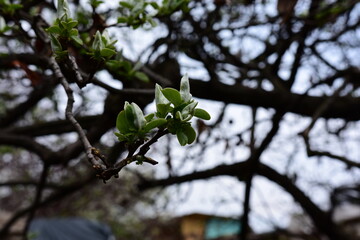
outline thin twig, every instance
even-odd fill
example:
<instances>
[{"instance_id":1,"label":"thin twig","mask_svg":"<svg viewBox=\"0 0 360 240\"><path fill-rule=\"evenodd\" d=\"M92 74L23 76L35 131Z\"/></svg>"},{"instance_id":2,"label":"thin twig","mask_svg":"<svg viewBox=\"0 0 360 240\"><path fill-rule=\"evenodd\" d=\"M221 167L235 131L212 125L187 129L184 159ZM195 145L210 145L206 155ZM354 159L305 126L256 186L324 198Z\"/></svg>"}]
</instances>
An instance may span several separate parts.
<instances>
[{"instance_id":1,"label":"thin twig","mask_svg":"<svg viewBox=\"0 0 360 240\"><path fill-rule=\"evenodd\" d=\"M146 162L155 166L158 162L148 157L145 157L145 155L149 150L151 145L158 141L158 139L167 134L169 130L160 129L151 139L141 146L137 154L133 154L139 146L135 148L136 149L131 152L134 152L126 157L126 158L122 160L115 166L115 170L118 172L124 167L129 164L135 161L137 161L141 163Z\"/></svg>"},{"instance_id":2,"label":"thin twig","mask_svg":"<svg viewBox=\"0 0 360 240\"><path fill-rule=\"evenodd\" d=\"M327 98L326 99L318 108L316 112L313 114L311 123L308 126L302 133L299 134L304 135L307 137L309 134L309 133L314 126L316 122L322 115L331 105L335 100L335 98L339 96L340 92L345 88L348 82L348 81L345 80L342 84L333 94L333 95Z\"/></svg>"},{"instance_id":3,"label":"thin twig","mask_svg":"<svg viewBox=\"0 0 360 240\"><path fill-rule=\"evenodd\" d=\"M75 74L76 80L80 88L84 87L86 84L83 77L82 76L78 66L74 57L75 56L73 56L69 54L68 57L69 63L70 61L70 66L68 67L72 68L72 69Z\"/></svg>"},{"instance_id":4,"label":"thin twig","mask_svg":"<svg viewBox=\"0 0 360 240\"><path fill-rule=\"evenodd\" d=\"M153 89L140 89L132 88L118 89L111 86L103 82L96 78L93 78L92 81L93 84L101 87L105 89L109 92L115 94L137 95L152 95L152 97L155 93L155 90Z\"/></svg>"},{"instance_id":5,"label":"thin twig","mask_svg":"<svg viewBox=\"0 0 360 240\"><path fill-rule=\"evenodd\" d=\"M68 82L63 75L61 71L59 66L54 57L50 57L50 65L55 75L60 81L66 93L68 98L65 112L66 117L71 123L75 128L83 145L86 152L87 157L89 161L96 170L106 170L107 168L106 163L100 158L94 155L92 151L93 148L80 124L77 121L74 116L72 111L73 107L74 99L73 92Z\"/></svg>"}]
</instances>

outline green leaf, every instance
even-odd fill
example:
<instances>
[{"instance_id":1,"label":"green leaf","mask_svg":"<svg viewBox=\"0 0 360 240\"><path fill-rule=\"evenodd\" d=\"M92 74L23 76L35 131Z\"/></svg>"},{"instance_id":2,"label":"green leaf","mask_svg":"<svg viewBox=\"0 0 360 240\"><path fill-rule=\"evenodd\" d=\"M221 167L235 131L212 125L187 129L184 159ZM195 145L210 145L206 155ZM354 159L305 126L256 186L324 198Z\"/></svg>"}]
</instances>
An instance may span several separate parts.
<instances>
[{"instance_id":1,"label":"green leaf","mask_svg":"<svg viewBox=\"0 0 360 240\"><path fill-rule=\"evenodd\" d=\"M4 30L7 25L5 20L1 15L0 18L0 31L3 31L3 28Z\"/></svg>"},{"instance_id":2,"label":"green leaf","mask_svg":"<svg viewBox=\"0 0 360 240\"><path fill-rule=\"evenodd\" d=\"M75 42L80 45L83 45L83 43L82 39L78 36L77 35L75 36L76 35L69 37Z\"/></svg>"},{"instance_id":3,"label":"green leaf","mask_svg":"<svg viewBox=\"0 0 360 240\"><path fill-rule=\"evenodd\" d=\"M145 4L144 0L138 0L133 2L135 2L135 6L134 4L133 7L131 11L131 14L134 16L138 16L139 14L144 12L145 8Z\"/></svg>"},{"instance_id":4,"label":"green leaf","mask_svg":"<svg viewBox=\"0 0 360 240\"><path fill-rule=\"evenodd\" d=\"M102 37L99 31L97 31L95 35L94 40L92 45L92 49L97 50L99 51L105 47L103 41L102 42Z\"/></svg>"},{"instance_id":5,"label":"green leaf","mask_svg":"<svg viewBox=\"0 0 360 240\"><path fill-rule=\"evenodd\" d=\"M103 57L110 57L116 54L116 51L113 50L108 48L104 48L100 50L100 55Z\"/></svg>"},{"instance_id":6,"label":"green leaf","mask_svg":"<svg viewBox=\"0 0 360 240\"><path fill-rule=\"evenodd\" d=\"M90 3L93 8L97 8L99 5L103 3L103 1L99 0L90 0Z\"/></svg>"},{"instance_id":7,"label":"green leaf","mask_svg":"<svg viewBox=\"0 0 360 240\"><path fill-rule=\"evenodd\" d=\"M68 51L66 50L62 51L55 51L55 55L56 59L61 59L65 58L68 54Z\"/></svg>"},{"instance_id":8,"label":"green leaf","mask_svg":"<svg viewBox=\"0 0 360 240\"><path fill-rule=\"evenodd\" d=\"M131 132L130 130L130 126L129 124L124 110L118 114L116 122L116 127L119 131L121 134L125 134Z\"/></svg>"},{"instance_id":9,"label":"green leaf","mask_svg":"<svg viewBox=\"0 0 360 240\"><path fill-rule=\"evenodd\" d=\"M135 75L134 76L138 79L144 82L148 82L150 81L147 75L141 72L135 72Z\"/></svg>"},{"instance_id":10,"label":"green leaf","mask_svg":"<svg viewBox=\"0 0 360 240\"><path fill-rule=\"evenodd\" d=\"M196 108L194 112L194 116L201 119L206 120L210 120L211 118L210 114L206 111L205 110L200 108Z\"/></svg>"},{"instance_id":11,"label":"green leaf","mask_svg":"<svg viewBox=\"0 0 360 240\"><path fill-rule=\"evenodd\" d=\"M79 34L78 30L76 29L72 29L69 31L69 35L70 37L73 36L78 36Z\"/></svg>"},{"instance_id":12,"label":"green leaf","mask_svg":"<svg viewBox=\"0 0 360 240\"><path fill-rule=\"evenodd\" d=\"M69 30L70 30L75 27L78 23L78 21L73 21L75 20L67 22L67 24L66 28Z\"/></svg>"},{"instance_id":13,"label":"green leaf","mask_svg":"<svg viewBox=\"0 0 360 240\"><path fill-rule=\"evenodd\" d=\"M169 111L171 107L170 106L170 101L163 95L161 86L157 84L155 86L155 101L157 110L157 114L156 115L161 118L165 118Z\"/></svg>"},{"instance_id":14,"label":"green leaf","mask_svg":"<svg viewBox=\"0 0 360 240\"><path fill-rule=\"evenodd\" d=\"M194 101L190 103L185 106L181 112L182 117L184 121L187 121L191 119L194 114L195 107L197 106L198 102Z\"/></svg>"},{"instance_id":15,"label":"green leaf","mask_svg":"<svg viewBox=\"0 0 360 240\"><path fill-rule=\"evenodd\" d=\"M59 23L59 27L63 28L61 29L66 29L66 26L67 22L65 21L60 20Z\"/></svg>"},{"instance_id":16,"label":"green leaf","mask_svg":"<svg viewBox=\"0 0 360 240\"><path fill-rule=\"evenodd\" d=\"M117 22L120 23L127 23L128 21L129 20L125 17L118 17Z\"/></svg>"},{"instance_id":17,"label":"green leaf","mask_svg":"<svg viewBox=\"0 0 360 240\"><path fill-rule=\"evenodd\" d=\"M187 74L186 74L182 77L180 85L180 91L181 97L184 102L188 102L191 101L192 97L192 95L190 93L190 88L189 79Z\"/></svg>"},{"instance_id":18,"label":"green leaf","mask_svg":"<svg viewBox=\"0 0 360 240\"><path fill-rule=\"evenodd\" d=\"M71 17L69 8L67 0L58 0L57 17L59 19L63 19L61 18L67 19Z\"/></svg>"},{"instance_id":19,"label":"green leaf","mask_svg":"<svg viewBox=\"0 0 360 240\"><path fill-rule=\"evenodd\" d=\"M181 146L185 146L188 142L188 138L184 131L182 129L178 129L176 133L177 137L178 140Z\"/></svg>"},{"instance_id":20,"label":"green leaf","mask_svg":"<svg viewBox=\"0 0 360 240\"><path fill-rule=\"evenodd\" d=\"M134 7L133 5L125 1L120 1L119 4L123 7L131 9Z\"/></svg>"},{"instance_id":21,"label":"green leaf","mask_svg":"<svg viewBox=\"0 0 360 240\"><path fill-rule=\"evenodd\" d=\"M146 122L146 120L142 111L139 106L135 103L131 103L132 108L134 116L134 124L137 129L141 129L145 126Z\"/></svg>"},{"instance_id":22,"label":"green leaf","mask_svg":"<svg viewBox=\"0 0 360 240\"><path fill-rule=\"evenodd\" d=\"M117 68L120 68L120 62L116 60L108 60L106 63L107 67L112 70L114 71L119 69Z\"/></svg>"},{"instance_id":23,"label":"green leaf","mask_svg":"<svg viewBox=\"0 0 360 240\"><path fill-rule=\"evenodd\" d=\"M146 115L145 118L147 122L149 122L154 118L155 114L153 113Z\"/></svg>"},{"instance_id":24,"label":"green leaf","mask_svg":"<svg viewBox=\"0 0 360 240\"><path fill-rule=\"evenodd\" d=\"M50 41L53 52L62 51L62 46L61 44L56 37L52 34L50 34Z\"/></svg>"},{"instance_id":25,"label":"green leaf","mask_svg":"<svg viewBox=\"0 0 360 240\"><path fill-rule=\"evenodd\" d=\"M161 91L166 98L172 103L176 106L180 105L182 103L182 99L180 93L176 89L170 88L166 88Z\"/></svg>"},{"instance_id":26,"label":"green leaf","mask_svg":"<svg viewBox=\"0 0 360 240\"><path fill-rule=\"evenodd\" d=\"M183 119L182 115L180 111L176 111L175 116L175 118L181 120L179 121L183 121Z\"/></svg>"},{"instance_id":27,"label":"green leaf","mask_svg":"<svg viewBox=\"0 0 360 240\"><path fill-rule=\"evenodd\" d=\"M150 2L150 5L155 9L159 9L160 8L158 4L155 2Z\"/></svg>"},{"instance_id":28,"label":"green leaf","mask_svg":"<svg viewBox=\"0 0 360 240\"><path fill-rule=\"evenodd\" d=\"M163 118L157 118L159 119L155 119L149 122L145 125L144 130L146 133L151 131L152 129L165 125L167 122L167 120Z\"/></svg>"},{"instance_id":29,"label":"green leaf","mask_svg":"<svg viewBox=\"0 0 360 240\"><path fill-rule=\"evenodd\" d=\"M55 26L52 26L46 29L47 31L48 32L52 34L61 34L61 30L59 26L53 25Z\"/></svg>"},{"instance_id":30,"label":"green leaf","mask_svg":"<svg viewBox=\"0 0 360 240\"><path fill-rule=\"evenodd\" d=\"M192 126L189 124L188 124L184 126L183 129L184 134L186 135L188 140L187 143L190 144L194 142L196 138L196 133Z\"/></svg>"},{"instance_id":31,"label":"green leaf","mask_svg":"<svg viewBox=\"0 0 360 240\"><path fill-rule=\"evenodd\" d=\"M106 28L102 33L102 39L105 46L109 48L114 48L114 46L113 45L118 41L116 40L111 41L113 40L111 40L108 32Z\"/></svg>"},{"instance_id":32,"label":"green leaf","mask_svg":"<svg viewBox=\"0 0 360 240\"><path fill-rule=\"evenodd\" d=\"M132 64L128 61L122 61L121 63L125 70L125 72L129 73L132 69Z\"/></svg>"},{"instance_id":33,"label":"green leaf","mask_svg":"<svg viewBox=\"0 0 360 240\"><path fill-rule=\"evenodd\" d=\"M160 118L165 118L167 115L171 110L172 109L170 105L170 101L168 104L157 104L156 107L157 109L156 116Z\"/></svg>"},{"instance_id":34,"label":"green leaf","mask_svg":"<svg viewBox=\"0 0 360 240\"><path fill-rule=\"evenodd\" d=\"M156 105L160 104L164 104L165 105L170 104L170 101L166 98L165 97L163 93L162 92L163 89L162 88L160 85L156 84L155 87L155 99Z\"/></svg>"},{"instance_id":35,"label":"green leaf","mask_svg":"<svg viewBox=\"0 0 360 240\"><path fill-rule=\"evenodd\" d=\"M149 18L148 21L150 23L152 27L156 27L157 25L157 24L154 20L153 18Z\"/></svg>"},{"instance_id":36,"label":"green leaf","mask_svg":"<svg viewBox=\"0 0 360 240\"><path fill-rule=\"evenodd\" d=\"M128 126L130 131L137 131L138 129L135 125L135 115L134 110L131 104L129 104L126 100L124 107L125 115Z\"/></svg>"},{"instance_id":37,"label":"green leaf","mask_svg":"<svg viewBox=\"0 0 360 240\"><path fill-rule=\"evenodd\" d=\"M125 141L127 141L128 140L126 136L120 133L116 132L114 133L118 138L118 139L120 142Z\"/></svg>"}]
</instances>

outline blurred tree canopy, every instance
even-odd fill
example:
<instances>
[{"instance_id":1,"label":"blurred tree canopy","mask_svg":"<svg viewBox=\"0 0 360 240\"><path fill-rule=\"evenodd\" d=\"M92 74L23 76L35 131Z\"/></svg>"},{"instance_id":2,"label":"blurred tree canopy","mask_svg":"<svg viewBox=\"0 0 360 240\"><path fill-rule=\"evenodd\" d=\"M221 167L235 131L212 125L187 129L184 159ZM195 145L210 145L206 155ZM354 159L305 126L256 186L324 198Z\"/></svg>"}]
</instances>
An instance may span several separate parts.
<instances>
[{"instance_id":1,"label":"blurred tree canopy","mask_svg":"<svg viewBox=\"0 0 360 240\"><path fill-rule=\"evenodd\" d=\"M252 195L255 180L265 178L291 197L311 220L314 227L306 233L316 239L321 235L333 240L355 239L333 217L334 209L345 202L359 204L360 84L360 6L356 0L305 0L277 1L207 0L119 1L69 1L69 6L49 1L23 1L1 0L0 8L0 209L14 213L0 228L0 239L16 234L25 236L29 223L36 215L59 216L74 213L90 217L95 216L119 225L128 208L140 201L150 208L154 201L168 197L162 190L175 185L224 176L232 177L244 186L244 192L231 192L241 200L242 210L241 225L248 226L252 211ZM152 105L155 95L154 88L156 83L164 87L178 88L181 78L185 73L189 73L191 93L201 103L211 107L212 122L197 121L193 123L198 135L194 144L182 151L171 136L152 146L148 159L141 167L123 161L132 149L114 135L117 115L123 108L125 101L135 102L146 112ZM25 218L25 228L19 233L11 230L20 218ZM315 187L326 197L326 204L317 200ZM106 162L103 168L96 166L97 160ZM244 230L239 237L246 239L248 232ZM111 167L119 163L124 163L118 170ZM155 174L157 168L162 169L162 174ZM146 162L157 164L150 167Z\"/></svg>"}]
</instances>

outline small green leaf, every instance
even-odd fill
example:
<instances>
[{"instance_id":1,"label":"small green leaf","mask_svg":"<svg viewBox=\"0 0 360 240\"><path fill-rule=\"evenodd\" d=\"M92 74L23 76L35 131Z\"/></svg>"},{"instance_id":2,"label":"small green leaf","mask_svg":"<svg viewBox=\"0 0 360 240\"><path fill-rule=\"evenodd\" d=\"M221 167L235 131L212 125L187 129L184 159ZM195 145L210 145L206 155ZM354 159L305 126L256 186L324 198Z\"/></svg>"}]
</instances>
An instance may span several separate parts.
<instances>
[{"instance_id":1,"label":"small green leaf","mask_svg":"<svg viewBox=\"0 0 360 240\"><path fill-rule=\"evenodd\" d=\"M83 45L83 43L82 39L78 36L71 36L70 38L75 42L80 45Z\"/></svg>"},{"instance_id":2,"label":"small green leaf","mask_svg":"<svg viewBox=\"0 0 360 240\"><path fill-rule=\"evenodd\" d=\"M149 122L154 118L155 114L153 113L146 115L145 118L147 122Z\"/></svg>"},{"instance_id":3,"label":"small green leaf","mask_svg":"<svg viewBox=\"0 0 360 240\"><path fill-rule=\"evenodd\" d=\"M126 117L125 111L123 110L118 114L116 122L116 127L119 131L121 134L125 134L130 132L130 127Z\"/></svg>"},{"instance_id":4,"label":"small green leaf","mask_svg":"<svg viewBox=\"0 0 360 240\"><path fill-rule=\"evenodd\" d=\"M170 88L166 88L161 91L166 98L172 103L176 106L180 105L182 103L182 99L180 93L176 89Z\"/></svg>"},{"instance_id":5,"label":"small green leaf","mask_svg":"<svg viewBox=\"0 0 360 240\"><path fill-rule=\"evenodd\" d=\"M106 60L106 65L109 69L113 71L117 71L120 66L119 67L119 62L115 60L108 60L107 62Z\"/></svg>"},{"instance_id":6,"label":"small green leaf","mask_svg":"<svg viewBox=\"0 0 360 240\"><path fill-rule=\"evenodd\" d=\"M102 33L102 39L105 45L105 46L113 48L114 47L113 45L118 41L116 40L111 41L113 40L111 40L108 32L106 28Z\"/></svg>"},{"instance_id":7,"label":"small green leaf","mask_svg":"<svg viewBox=\"0 0 360 240\"><path fill-rule=\"evenodd\" d=\"M60 20L59 22L59 26L63 29L66 29L66 26L67 22L65 21Z\"/></svg>"},{"instance_id":8,"label":"small green leaf","mask_svg":"<svg viewBox=\"0 0 360 240\"><path fill-rule=\"evenodd\" d=\"M146 122L146 120L142 111L139 106L135 103L131 103L132 108L134 116L135 116L134 121L135 126L137 129L141 129L145 126Z\"/></svg>"},{"instance_id":9,"label":"small green leaf","mask_svg":"<svg viewBox=\"0 0 360 240\"><path fill-rule=\"evenodd\" d=\"M190 144L194 142L196 138L196 133L192 126L189 124L188 124L183 127L183 131L187 137L188 140L187 143Z\"/></svg>"},{"instance_id":10,"label":"small green leaf","mask_svg":"<svg viewBox=\"0 0 360 240\"><path fill-rule=\"evenodd\" d=\"M165 125L167 122L167 120L163 118L157 118L159 119L155 119L149 122L145 125L144 130L146 133L151 131L152 129Z\"/></svg>"},{"instance_id":11,"label":"small green leaf","mask_svg":"<svg viewBox=\"0 0 360 240\"><path fill-rule=\"evenodd\" d=\"M46 29L47 31L48 32L54 34L61 34L61 30L59 26L53 25L55 26L52 26Z\"/></svg>"},{"instance_id":12,"label":"small green leaf","mask_svg":"<svg viewBox=\"0 0 360 240\"><path fill-rule=\"evenodd\" d=\"M171 103L170 102L167 98L166 99L163 93L162 92L163 89L162 88L160 85L156 84L155 87L155 101L158 106L158 104L162 104L166 105Z\"/></svg>"},{"instance_id":13,"label":"small green leaf","mask_svg":"<svg viewBox=\"0 0 360 240\"><path fill-rule=\"evenodd\" d=\"M175 118L181 120L179 121L183 121L183 119L182 115L180 111L176 111L175 116Z\"/></svg>"},{"instance_id":14,"label":"small green leaf","mask_svg":"<svg viewBox=\"0 0 360 240\"><path fill-rule=\"evenodd\" d=\"M188 140L187 136L182 129L178 129L176 133L177 137L178 140L181 146L185 146L188 142Z\"/></svg>"},{"instance_id":15,"label":"small green leaf","mask_svg":"<svg viewBox=\"0 0 360 240\"><path fill-rule=\"evenodd\" d=\"M117 22L120 23L127 23L128 19L125 17L118 17Z\"/></svg>"},{"instance_id":16,"label":"small green leaf","mask_svg":"<svg viewBox=\"0 0 360 240\"><path fill-rule=\"evenodd\" d=\"M144 82L148 82L150 81L147 75L141 72L135 72L135 77L140 80Z\"/></svg>"},{"instance_id":17,"label":"small green leaf","mask_svg":"<svg viewBox=\"0 0 360 240\"><path fill-rule=\"evenodd\" d=\"M135 115L134 110L132 105L126 101L124 107L125 115L129 130L132 131L137 131L138 129L135 125Z\"/></svg>"},{"instance_id":18,"label":"small green leaf","mask_svg":"<svg viewBox=\"0 0 360 240\"><path fill-rule=\"evenodd\" d=\"M125 136L122 134L117 132L113 133L118 137L118 139L120 142L125 141L127 140L126 136Z\"/></svg>"},{"instance_id":19,"label":"small green leaf","mask_svg":"<svg viewBox=\"0 0 360 240\"><path fill-rule=\"evenodd\" d=\"M159 9L160 8L158 4L155 2L150 2L150 5L155 9Z\"/></svg>"},{"instance_id":20,"label":"small green leaf","mask_svg":"<svg viewBox=\"0 0 360 240\"><path fill-rule=\"evenodd\" d=\"M67 23L66 29L67 28L69 30L70 30L75 27L78 23L78 21L70 21L68 22Z\"/></svg>"},{"instance_id":21,"label":"small green leaf","mask_svg":"<svg viewBox=\"0 0 360 240\"><path fill-rule=\"evenodd\" d=\"M119 4L123 7L131 9L134 7L133 5L125 1L120 1Z\"/></svg>"},{"instance_id":22,"label":"small green leaf","mask_svg":"<svg viewBox=\"0 0 360 240\"><path fill-rule=\"evenodd\" d=\"M182 118L186 121L190 120L194 114L195 107L197 106L198 102L194 101L190 103L185 106L181 112Z\"/></svg>"},{"instance_id":23,"label":"small green leaf","mask_svg":"<svg viewBox=\"0 0 360 240\"><path fill-rule=\"evenodd\" d=\"M79 34L77 29L71 29L69 32L69 36L78 36Z\"/></svg>"},{"instance_id":24,"label":"small green leaf","mask_svg":"<svg viewBox=\"0 0 360 240\"><path fill-rule=\"evenodd\" d=\"M62 46L61 44L56 37L52 34L50 34L50 41L53 52L63 51L62 50Z\"/></svg>"},{"instance_id":25,"label":"small green leaf","mask_svg":"<svg viewBox=\"0 0 360 240\"><path fill-rule=\"evenodd\" d=\"M128 61L122 61L121 63L125 70L126 73L127 71L127 73L131 72L132 68L132 64Z\"/></svg>"},{"instance_id":26,"label":"small green leaf","mask_svg":"<svg viewBox=\"0 0 360 240\"><path fill-rule=\"evenodd\" d=\"M102 37L99 31L97 31L95 35L94 40L92 45L92 49L97 50L99 51L105 47L103 41L102 42Z\"/></svg>"},{"instance_id":27,"label":"small green leaf","mask_svg":"<svg viewBox=\"0 0 360 240\"><path fill-rule=\"evenodd\" d=\"M67 0L58 0L57 17L59 19L63 18L66 19L67 19L71 17L69 8Z\"/></svg>"},{"instance_id":28,"label":"small green leaf","mask_svg":"<svg viewBox=\"0 0 360 240\"><path fill-rule=\"evenodd\" d=\"M55 51L55 55L56 59L61 59L65 58L68 54L68 51L66 50L62 51Z\"/></svg>"},{"instance_id":29,"label":"small green leaf","mask_svg":"<svg viewBox=\"0 0 360 240\"><path fill-rule=\"evenodd\" d=\"M5 20L1 15L0 17L0 31L3 31L7 25Z\"/></svg>"},{"instance_id":30,"label":"small green leaf","mask_svg":"<svg viewBox=\"0 0 360 240\"><path fill-rule=\"evenodd\" d=\"M188 102L191 101L192 97L192 95L190 93L190 88L189 79L187 74L186 74L182 77L180 85L180 91L181 97L184 102Z\"/></svg>"},{"instance_id":31,"label":"small green leaf","mask_svg":"<svg viewBox=\"0 0 360 240\"><path fill-rule=\"evenodd\" d=\"M155 101L157 110L157 114L156 115L161 118L165 118L169 111L171 107L170 106L170 101L163 95L161 86L157 84L155 86Z\"/></svg>"},{"instance_id":32,"label":"small green leaf","mask_svg":"<svg viewBox=\"0 0 360 240\"><path fill-rule=\"evenodd\" d=\"M100 50L100 55L103 57L110 57L116 54L116 51L113 50L108 48L104 48Z\"/></svg>"},{"instance_id":33,"label":"small green leaf","mask_svg":"<svg viewBox=\"0 0 360 240\"><path fill-rule=\"evenodd\" d=\"M201 119L206 120L210 120L211 118L210 114L206 111L205 110L200 108L196 108L194 112L194 116Z\"/></svg>"},{"instance_id":34,"label":"small green leaf","mask_svg":"<svg viewBox=\"0 0 360 240\"><path fill-rule=\"evenodd\" d=\"M154 20L153 18L149 18L148 21L150 23L152 27L156 27L157 25L157 24Z\"/></svg>"},{"instance_id":35,"label":"small green leaf","mask_svg":"<svg viewBox=\"0 0 360 240\"><path fill-rule=\"evenodd\" d=\"M167 115L171 110L172 109L170 105L170 101L168 104L157 104L156 107L157 109L156 116L160 118L165 118Z\"/></svg>"},{"instance_id":36,"label":"small green leaf","mask_svg":"<svg viewBox=\"0 0 360 240\"><path fill-rule=\"evenodd\" d=\"M90 3L93 8L97 8L99 5L103 3L103 1L99 0L90 0Z\"/></svg>"}]
</instances>

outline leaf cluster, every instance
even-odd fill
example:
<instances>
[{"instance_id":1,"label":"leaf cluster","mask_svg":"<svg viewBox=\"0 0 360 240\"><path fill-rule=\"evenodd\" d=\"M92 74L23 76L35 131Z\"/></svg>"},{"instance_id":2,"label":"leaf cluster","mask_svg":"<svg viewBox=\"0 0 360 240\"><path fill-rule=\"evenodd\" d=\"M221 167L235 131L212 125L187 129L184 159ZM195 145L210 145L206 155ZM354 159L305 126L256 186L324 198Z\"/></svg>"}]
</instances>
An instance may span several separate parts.
<instances>
[{"instance_id":1,"label":"leaf cluster","mask_svg":"<svg viewBox=\"0 0 360 240\"><path fill-rule=\"evenodd\" d=\"M21 4L11 3L7 0L0 0L0 14L5 14L13 15L16 11L17 10L21 9L23 6Z\"/></svg>"},{"instance_id":2,"label":"leaf cluster","mask_svg":"<svg viewBox=\"0 0 360 240\"><path fill-rule=\"evenodd\" d=\"M120 141L124 141L130 144L137 142L146 140L146 136L153 130L157 128L160 130L165 131L177 136L179 143L183 146L187 144L191 144L196 139L196 133L191 124L191 118L196 117L206 120L210 120L210 115L205 110L195 107L199 104L192 97L190 90L189 80L186 74L181 80L180 87L180 91L173 88L162 88L158 83L155 87L155 94L156 112L149 114L146 117L140 108L136 103L131 103L126 102L123 110L118 115L116 123L116 126L119 132L115 133L119 140Z\"/></svg>"},{"instance_id":3,"label":"leaf cluster","mask_svg":"<svg viewBox=\"0 0 360 240\"><path fill-rule=\"evenodd\" d=\"M115 59L109 60L106 63L107 68L117 73L117 74L125 79L129 80L136 79L145 82L149 82L149 79L147 75L139 70L142 66L141 62L137 62L134 66L131 62L126 60L122 58L121 53L120 51L119 53Z\"/></svg>"},{"instance_id":4,"label":"leaf cluster","mask_svg":"<svg viewBox=\"0 0 360 240\"><path fill-rule=\"evenodd\" d=\"M157 25L154 18L169 15L179 10L186 12L188 11L188 6L189 0L163 0L160 6L156 1L134 0L119 1L120 8L119 10L122 14L118 19L118 23L122 23L131 26L135 29L145 24L149 24L153 27Z\"/></svg>"},{"instance_id":5,"label":"leaf cluster","mask_svg":"<svg viewBox=\"0 0 360 240\"><path fill-rule=\"evenodd\" d=\"M83 45L83 41L79 36L79 31L75 28L79 22L71 18L68 4L66 0L59 0L58 3L57 19L55 20L54 24L47 29L47 31L50 35L51 45L54 52L56 56L61 58L62 56L67 55L67 46L69 42L74 43L78 45Z\"/></svg>"},{"instance_id":6,"label":"leaf cluster","mask_svg":"<svg viewBox=\"0 0 360 240\"><path fill-rule=\"evenodd\" d=\"M98 31L96 32L94 40L90 49L89 55L91 55L94 59L98 61L103 62L109 59L115 55L116 53L116 49L114 44L118 41L116 40L111 40L107 31L108 30L104 30L102 34Z\"/></svg>"}]
</instances>

